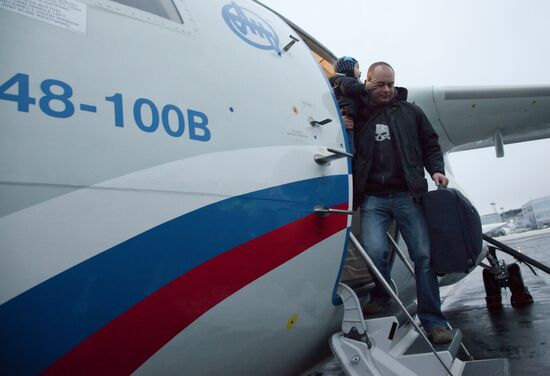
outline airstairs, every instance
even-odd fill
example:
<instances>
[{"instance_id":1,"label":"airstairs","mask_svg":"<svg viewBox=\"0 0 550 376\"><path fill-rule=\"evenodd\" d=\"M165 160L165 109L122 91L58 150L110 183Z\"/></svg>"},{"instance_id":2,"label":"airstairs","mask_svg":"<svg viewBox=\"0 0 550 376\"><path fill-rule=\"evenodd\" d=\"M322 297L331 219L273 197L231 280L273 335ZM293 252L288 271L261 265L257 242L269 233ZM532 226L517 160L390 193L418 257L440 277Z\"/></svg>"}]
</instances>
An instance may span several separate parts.
<instances>
[{"instance_id":1,"label":"airstairs","mask_svg":"<svg viewBox=\"0 0 550 376\"><path fill-rule=\"evenodd\" d=\"M360 302L354 290L345 284L340 283L337 291L343 302L344 310L341 331L333 335L330 340L331 349L347 375L397 376L442 376L446 375L489 376L507 376L511 374L508 359L472 360L464 361L456 357L462 346L462 352L471 357L462 344L462 335L459 329L452 330L454 339L449 344L436 346L432 345L413 317L416 310L416 305L405 307L397 295L382 277L361 245L351 233L351 240L365 260L372 271L382 283L393 299L392 307L382 316L370 316L366 320L363 315ZM396 249L400 257L405 260L400 250ZM412 266L407 263L407 268L413 273Z\"/></svg>"}]
</instances>

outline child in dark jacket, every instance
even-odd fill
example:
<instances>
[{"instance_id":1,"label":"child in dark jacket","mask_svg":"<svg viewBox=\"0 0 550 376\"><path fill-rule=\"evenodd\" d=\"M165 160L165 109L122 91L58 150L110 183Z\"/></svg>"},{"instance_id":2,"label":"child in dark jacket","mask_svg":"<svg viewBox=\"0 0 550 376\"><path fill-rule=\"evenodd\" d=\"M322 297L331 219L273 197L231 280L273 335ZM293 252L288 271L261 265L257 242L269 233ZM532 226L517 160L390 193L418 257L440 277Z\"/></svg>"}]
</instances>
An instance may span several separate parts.
<instances>
[{"instance_id":1,"label":"child in dark jacket","mask_svg":"<svg viewBox=\"0 0 550 376\"><path fill-rule=\"evenodd\" d=\"M340 108L342 114L355 121L360 110L362 101L361 96L367 93L372 87L359 81L361 74L358 61L350 56L344 56L338 59L334 67L335 75L329 79ZM353 128L346 128L351 152L355 152L354 141L354 133Z\"/></svg>"}]
</instances>

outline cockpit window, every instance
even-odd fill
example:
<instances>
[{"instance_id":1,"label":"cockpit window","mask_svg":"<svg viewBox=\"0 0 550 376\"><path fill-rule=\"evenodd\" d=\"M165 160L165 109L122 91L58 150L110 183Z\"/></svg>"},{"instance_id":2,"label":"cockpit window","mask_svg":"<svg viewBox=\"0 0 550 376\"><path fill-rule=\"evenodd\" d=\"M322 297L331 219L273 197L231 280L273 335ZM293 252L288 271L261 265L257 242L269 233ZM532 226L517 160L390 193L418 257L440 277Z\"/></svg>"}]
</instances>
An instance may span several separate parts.
<instances>
[{"instance_id":1,"label":"cockpit window","mask_svg":"<svg viewBox=\"0 0 550 376\"><path fill-rule=\"evenodd\" d=\"M184 24L172 0L111 0L124 5L142 10L181 24Z\"/></svg>"}]
</instances>

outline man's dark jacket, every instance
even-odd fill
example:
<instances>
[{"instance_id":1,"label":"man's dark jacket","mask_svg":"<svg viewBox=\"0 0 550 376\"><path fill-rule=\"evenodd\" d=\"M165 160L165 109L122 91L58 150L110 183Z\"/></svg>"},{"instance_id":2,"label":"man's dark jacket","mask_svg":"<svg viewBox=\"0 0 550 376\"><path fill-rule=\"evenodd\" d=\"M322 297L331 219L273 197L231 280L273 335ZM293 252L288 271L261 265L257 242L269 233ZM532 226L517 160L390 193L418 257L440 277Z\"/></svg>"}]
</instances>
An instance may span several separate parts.
<instances>
[{"instance_id":1,"label":"man's dark jacket","mask_svg":"<svg viewBox=\"0 0 550 376\"><path fill-rule=\"evenodd\" d=\"M406 89L397 88L397 94L394 100L382 108L373 111L384 111L384 115L388 123L392 140L394 140L404 173L407 187L416 200L420 201L422 196L427 190L427 182L424 176L424 166L431 176L436 172L445 173L443 155L438 140L438 136L423 111L417 106L406 101ZM353 161L354 208L360 207L365 197L368 175L372 165L375 136L375 127L370 120L375 119L376 115L367 118L363 116L359 118L355 128L355 145L356 151ZM365 113L372 114L372 110Z\"/></svg>"}]
</instances>

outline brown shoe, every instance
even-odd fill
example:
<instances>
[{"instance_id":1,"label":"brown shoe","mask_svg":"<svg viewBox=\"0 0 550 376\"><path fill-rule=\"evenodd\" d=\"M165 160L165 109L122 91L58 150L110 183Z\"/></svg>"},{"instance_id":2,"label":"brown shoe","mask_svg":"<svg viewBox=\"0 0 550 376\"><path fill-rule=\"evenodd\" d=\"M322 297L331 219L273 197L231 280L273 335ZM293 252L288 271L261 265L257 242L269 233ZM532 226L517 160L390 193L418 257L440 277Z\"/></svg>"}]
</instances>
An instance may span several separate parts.
<instances>
[{"instance_id":1,"label":"brown shoe","mask_svg":"<svg viewBox=\"0 0 550 376\"><path fill-rule=\"evenodd\" d=\"M451 342L453 338L453 335L451 331L445 328L439 327L435 327L437 328L434 328L430 331L428 336L432 343L436 345L440 345L447 344Z\"/></svg>"},{"instance_id":2,"label":"brown shoe","mask_svg":"<svg viewBox=\"0 0 550 376\"><path fill-rule=\"evenodd\" d=\"M389 303L387 304L381 304L374 302L371 301L364 305L363 309L363 313L368 315L369 314L374 314L382 312L386 310L387 310L390 305Z\"/></svg>"}]
</instances>

